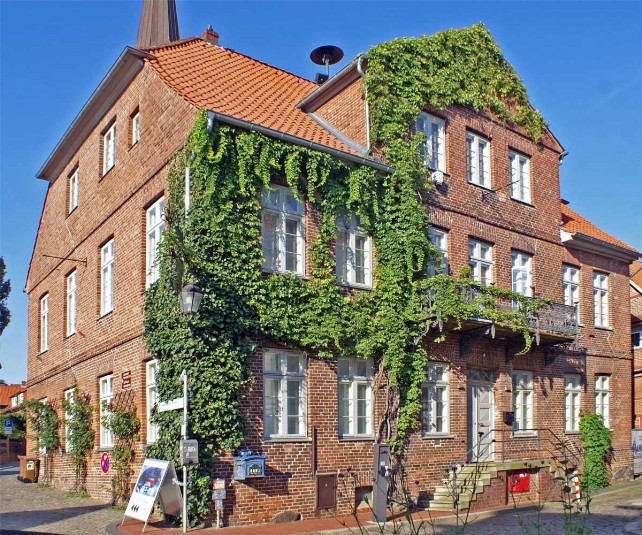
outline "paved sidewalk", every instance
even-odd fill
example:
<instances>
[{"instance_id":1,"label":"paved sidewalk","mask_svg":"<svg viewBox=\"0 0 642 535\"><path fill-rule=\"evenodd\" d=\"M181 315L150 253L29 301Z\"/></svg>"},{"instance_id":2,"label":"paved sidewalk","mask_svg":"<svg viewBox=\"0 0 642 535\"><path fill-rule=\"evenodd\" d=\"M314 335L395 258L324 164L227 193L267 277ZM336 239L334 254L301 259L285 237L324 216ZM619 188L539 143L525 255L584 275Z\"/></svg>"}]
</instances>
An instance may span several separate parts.
<instances>
[{"instance_id":1,"label":"paved sidewalk","mask_svg":"<svg viewBox=\"0 0 642 535\"><path fill-rule=\"evenodd\" d=\"M12 533L74 535L102 535L106 533L106 527L122 519L122 512L113 510L103 503L94 499L71 497L63 491L42 487L37 484L25 484L17 480L18 470L18 463L0 466L0 535Z\"/></svg>"},{"instance_id":2,"label":"paved sidewalk","mask_svg":"<svg viewBox=\"0 0 642 535\"><path fill-rule=\"evenodd\" d=\"M586 525L592 535L642 535L642 479L614 486L594 494L590 506L591 514L587 519ZM470 515L468 524L465 531L467 535L513 535L523 533L537 533L553 535L564 533L563 522L563 510L560 503L548 502L538 514L535 508L516 510L509 508ZM223 531L212 528L190 530L196 535L279 535L355 535L360 533L354 519L331 519L307 520L297 522L245 527L226 527ZM430 518L426 511L415 515L415 527L424 522L423 528L414 531L423 534L452 534L455 530L456 518L451 515ZM139 535L144 523L128 519L123 526L111 525L108 531L114 535ZM144 531L155 535L179 535L183 530L161 523L152 523ZM364 515L361 524L370 533L381 533L381 529L368 521L370 515ZM390 522L386 533L393 533Z\"/></svg>"}]
</instances>

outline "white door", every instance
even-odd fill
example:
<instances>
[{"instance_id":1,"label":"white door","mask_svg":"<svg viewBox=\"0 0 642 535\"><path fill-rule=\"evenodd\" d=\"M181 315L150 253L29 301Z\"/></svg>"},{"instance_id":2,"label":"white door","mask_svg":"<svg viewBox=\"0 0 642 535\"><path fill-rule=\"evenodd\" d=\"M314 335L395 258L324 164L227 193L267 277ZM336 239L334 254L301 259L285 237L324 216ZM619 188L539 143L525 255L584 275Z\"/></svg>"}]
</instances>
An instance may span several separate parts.
<instances>
[{"instance_id":1,"label":"white door","mask_svg":"<svg viewBox=\"0 0 642 535\"><path fill-rule=\"evenodd\" d=\"M480 369L471 369L469 374L468 391L468 415L469 449L470 453L469 460L474 462L493 461L493 456L493 390L492 371Z\"/></svg>"}]
</instances>

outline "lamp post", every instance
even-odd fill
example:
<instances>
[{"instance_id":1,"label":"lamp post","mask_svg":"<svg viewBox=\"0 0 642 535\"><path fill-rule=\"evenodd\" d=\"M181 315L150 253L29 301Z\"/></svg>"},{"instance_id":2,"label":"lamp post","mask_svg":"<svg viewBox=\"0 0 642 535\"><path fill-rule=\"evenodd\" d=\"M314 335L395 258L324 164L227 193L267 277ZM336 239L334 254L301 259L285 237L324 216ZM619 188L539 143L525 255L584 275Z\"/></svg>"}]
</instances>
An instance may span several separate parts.
<instances>
[{"instance_id":1,"label":"lamp post","mask_svg":"<svg viewBox=\"0 0 642 535\"><path fill-rule=\"evenodd\" d=\"M184 286L180 293L179 297L181 313L188 315L188 321L191 316L197 314L203 295L203 290L191 281ZM188 382L187 371L185 368L181 375L183 382L183 412L182 433L183 441L187 440L188 428ZM187 500L187 491L188 487L187 472L187 466L184 464L182 468L183 474L183 533L187 532L188 523Z\"/></svg>"}]
</instances>

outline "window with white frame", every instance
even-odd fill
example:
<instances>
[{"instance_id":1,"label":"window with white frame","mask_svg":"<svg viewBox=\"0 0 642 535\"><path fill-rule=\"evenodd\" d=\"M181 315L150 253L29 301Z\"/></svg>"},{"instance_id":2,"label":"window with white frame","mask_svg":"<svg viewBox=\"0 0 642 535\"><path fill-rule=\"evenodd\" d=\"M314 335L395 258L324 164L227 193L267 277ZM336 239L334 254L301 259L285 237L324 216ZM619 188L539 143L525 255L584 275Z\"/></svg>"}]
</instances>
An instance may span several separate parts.
<instances>
[{"instance_id":1,"label":"window with white frame","mask_svg":"<svg viewBox=\"0 0 642 535\"><path fill-rule=\"evenodd\" d=\"M306 363L306 358L304 354L297 352L270 350L264 350L263 361L264 437L270 438L304 437L306 433L306 406L307 402Z\"/></svg>"},{"instance_id":2,"label":"window with white frame","mask_svg":"<svg viewBox=\"0 0 642 535\"><path fill-rule=\"evenodd\" d=\"M528 297L532 297L532 256L523 252L512 251L511 256L511 268L512 290L514 292Z\"/></svg>"},{"instance_id":3,"label":"window with white frame","mask_svg":"<svg viewBox=\"0 0 642 535\"><path fill-rule=\"evenodd\" d=\"M113 447L113 433L104 423L104 419L110 415L110 408L113 398L113 375L109 375L99 378L99 385L100 419L100 447Z\"/></svg>"},{"instance_id":4,"label":"window with white frame","mask_svg":"<svg viewBox=\"0 0 642 535\"><path fill-rule=\"evenodd\" d=\"M633 349L638 349L642 348L642 331L633 331L632 334L632 345Z\"/></svg>"},{"instance_id":5,"label":"window with white frame","mask_svg":"<svg viewBox=\"0 0 642 535\"><path fill-rule=\"evenodd\" d=\"M594 273L593 278L594 311L594 325L600 327L609 327L609 314L608 291L608 275L603 273Z\"/></svg>"},{"instance_id":6,"label":"window with white frame","mask_svg":"<svg viewBox=\"0 0 642 535\"><path fill-rule=\"evenodd\" d=\"M135 145L140 139L140 114L137 110L131 117L131 146Z\"/></svg>"},{"instance_id":7,"label":"window with white frame","mask_svg":"<svg viewBox=\"0 0 642 535\"><path fill-rule=\"evenodd\" d=\"M469 240L469 263L472 273L473 279L480 284L485 286L490 285L493 281L493 264L492 245L478 240Z\"/></svg>"},{"instance_id":8,"label":"window with white frame","mask_svg":"<svg viewBox=\"0 0 642 535\"><path fill-rule=\"evenodd\" d=\"M69 422L73 419L73 415L71 407L75 401L75 387L64 391L64 398L68 404L65 410L65 446L67 452L71 451L72 447L70 440L70 433Z\"/></svg>"},{"instance_id":9,"label":"window with white frame","mask_svg":"<svg viewBox=\"0 0 642 535\"><path fill-rule=\"evenodd\" d=\"M102 135L103 155L103 167L102 171L104 176L115 164L115 123Z\"/></svg>"},{"instance_id":10,"label":"window with white frame","mask_svg":"<svg viewBox=\"0 0 642 535\"><path fill-rule=\"evenodd\" d=\"M420 148L421 155L425 165L431 169L445 171L446 167L445 148L445 122L444 120L426 113L420 113L416 123L416 131L425 134L425 139Z\"/></svg>"},{"instance_id":11,"label":"window with white frame","mask_svg":"<svg viewBox=\"0 0 642 535\"><path fill-rule=\"evenodd\" d=\"M150 207L146 213L146 288L159 279L160 275L160 268L158 260L158 248L164 229L164 200L162 197Z\"/></svg>"},{"instance_id":12,"label":"window with white frame","mask_svg":"<svg viewBox=\"0 0 642 535\"><path fill-rule=\"evenodd\" d=\"M151 360L146 363L146 410L147 432L147 444L157 441L158 432L158 428L157 424L151 422L152 411L157 402L156 375L157 375L158 363L156 360Z\"/></svg>"},{"instance_id":13,"label":"window with white frame","mask_svg":"<svg viewBox=\"0 0 642 535\"><path fill-rule=\"evenodd\" d=\"M114 282L113 275L114 253L114 240L112 239L101 248L101 285L100 308L101 316L113 311L113 298Z\"/></svg>"},{"instance_id":14,"label":"window with white frame","mask_svg":"<svg viewBox=\"0 0 642 535\"><path fill-rule=\"evenodd\" d=\"M262 198L262 234L263 266L265 270L284 273L293 273L304 276L304 252L305 247L304 236L304 203L298 200L289 188L273 185L263 189Z\"/></svg>"},{"instance_id":15,"label":"window with white frame","mask_svg":"<svg viewBox=\"0 0 642 535\"><path fill-rule=\"evenodd\" d=\"M604 424L608 429L609 425L610 388L610 379L609 375L600 374L595 376L595 413L603 416Z\"/></svg>"},{"instance_id":16,"label":"window with white frame","mask_svg":"<svg viewBox=\"0 0 642 535\"><path fill-rule=\"evenodd\" d=\"M513 381L513 395L515 416L514 423L514 432L523 432L532 431L533 427L533 383L532 372L528 371L513 371L512 377Z\"/></svg>"},{"instance_id":17,"label":"window with white frame","mask_svg":"<svg viewBox=\"0 0 642 535\"><path fill-rule=\"evenodd\" d=\"M578 268L568 265L563 265L563 284L564 304L570 306L579 307L580 296L579 291L579 287L580 277Z\"/></svg>"},{"instance_id":18,"label":"window with white frame","mask_svg":"<svg viewBox=\"0 0 642 535\"><path fill-rule=\"evenodd\" d=\"M439 252L440 258L429 261L428 268L428 276L433 276L439 274L448 274L448 236L447 232L433 227L429 231L431 242Z\"/></svg>"},{"instance_id":19,"label":"window with white frame","mask_svg":"<svg viewBox=\"0 0 642 535\"><path fill-rule=\"evenodd\" d=\"M422 384L421 411L421 419L422 431L424 435L437 434L449 434L449 367L447 363L433 362L428 362L426 381Z\"/></svg>"},{"instance_id":20,"label":"window with white frame","mask_svg":"<svg viewBox=\"0 0 642 535\"><path fill-rule=\"evenodd\" d=\"M531 202L530 183L530 159L522 154L510 151L509 155L510 165L510 186L511 198L529 203Z\"/></svg>"},{"instance_id":21,"label":"window with white frame","mask_svg":"<svg viewBox=\"0 0 642 535\"><path fill-rule=\"evenodd\" d=\"M490 167L490 141L470 132L466 132L467 159L467 176L469 182L488 188L491 188Z\"/></svg>"},{"instance_id":22,"label":"window with white frame","mask_svg":"<svg viewBox=\"0 0 642 535\"><path fill-rule=\"evenodd\" d=\"M581 391L581 376L578 374L569 374L564 376L565 392L565 432L578 432L579 430Z\"/></svg>"},{"instance_id":23,"label":"window with white frame","mask_svg":"<svg viewBox=\"0 0 642 535\"><path fill-rule=\"evenodd\" d=\"M79 177L79 170L77 169L69 176L69 188L68 213L71 213L78 205L78 199Z\"/></svg>"},{"instance_id":24,"label":"window with white frame","mask_svg":"<svg viewBox=\"0 0 642 535\"><path fill-rule=\"evenodd\" d=\"M339 427L338 431L339 437L372 436L372 426L372 384L373 368L372 359L365 359L353 357L340 357L337 361L338 393L338 413Z\"/></svg>"},{"instance_id":25,"label":"window with white frame","mask_svg":"<svg viewBox=\"0 0 642 535\"><path fill-rule=\"evenodd\" d=\"M76 314L77 292L77 273L75 270L69 274L66 279L66 335L69 336L76 332Z\"/></svg>"},{"instance_id":26,"label":"window with white frame","mask_svg":"<svg viewBox=\"0 0 642 535\"><path fill-rule=\"evenodd\" d=\"M48 351L48 293L40 299L40 352Z\"/></svg>"},{"instance_id":27,"label":"window with white frame","mask_svg":"<svg viewBox=\"0 0 642 535\"><path fill-rule=\"evenodd\" d=\"M367 287L372 286L371 270L372 259L371 248L371 239L359 225L359 221L357 215L349 218L345 217L339 218L337 222L336 252L336 265L337 281L342 284Z\"/></svg>"}]
</instances>

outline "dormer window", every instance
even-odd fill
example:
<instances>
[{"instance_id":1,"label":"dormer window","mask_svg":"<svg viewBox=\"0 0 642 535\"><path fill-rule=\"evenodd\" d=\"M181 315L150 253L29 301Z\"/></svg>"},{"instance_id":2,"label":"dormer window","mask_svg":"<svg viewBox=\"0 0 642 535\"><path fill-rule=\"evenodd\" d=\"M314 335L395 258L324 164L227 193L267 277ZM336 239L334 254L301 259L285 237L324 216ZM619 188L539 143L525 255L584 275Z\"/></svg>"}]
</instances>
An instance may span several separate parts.
<instances>
[{"instance_id":1,"label":"dormer window","mask_svg":"<svg viewBox=\"0 0 642 535\"><path fill-rule=\"evenodd\" d=\"M420 152L426 166L433 170L438 170L444 172L446 168L445 153L445 120L426 113L421 113L417 119L416 124L416 131L425 134L425 140L420 147Z\"/></svg>"}]
</instances>

